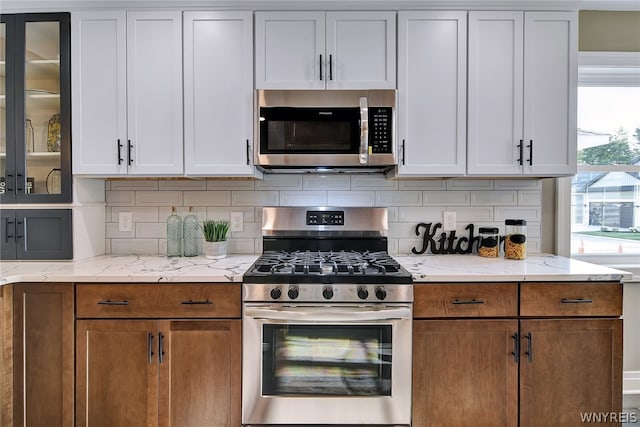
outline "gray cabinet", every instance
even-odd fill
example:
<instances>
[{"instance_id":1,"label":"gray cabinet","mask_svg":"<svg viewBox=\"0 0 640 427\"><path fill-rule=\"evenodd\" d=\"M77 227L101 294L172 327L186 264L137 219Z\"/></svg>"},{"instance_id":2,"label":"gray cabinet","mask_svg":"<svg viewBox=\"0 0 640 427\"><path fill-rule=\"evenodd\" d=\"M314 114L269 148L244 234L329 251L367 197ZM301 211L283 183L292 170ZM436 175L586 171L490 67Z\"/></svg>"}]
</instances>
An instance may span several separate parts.
<instances>
[{"instance_id":1,"label":"gray cabinet","mask_svg":"<svg viewBox=\"0 0 640 427\"><path fill-rule=\"evenodd\" d=\"M0 232L1 246L0 259L4 260L21 259L31 260L44 259L71 259L73 254L72 245L72 216L71 209L26 209L6 210L0 211Z\"/></svg>"}]
</instances>

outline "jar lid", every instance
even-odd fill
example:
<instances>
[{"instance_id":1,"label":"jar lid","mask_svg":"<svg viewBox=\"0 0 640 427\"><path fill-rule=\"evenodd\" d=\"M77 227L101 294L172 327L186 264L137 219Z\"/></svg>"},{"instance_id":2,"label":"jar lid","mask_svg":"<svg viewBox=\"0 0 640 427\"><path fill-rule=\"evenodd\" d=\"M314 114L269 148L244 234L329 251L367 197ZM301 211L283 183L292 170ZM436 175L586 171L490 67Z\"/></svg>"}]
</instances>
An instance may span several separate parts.
<instances>
[{"instance_id":1,"label":"jar lid","mask_svg":"<svg viewBox=\"0 0 640 427\"><path fill-rule=\"evenodd\" d=\"M490 227L480 227L478 230L479 233L488 234L497 234L499 233L499 229L498 228Z\"/></svg>"},{"instance_id":2,"label":"jar lid","mask_svg":"<svg viewBox=\"0 0 640 427\"><path fill-rule=\"evenodd\" d=\"M514 226L522 226L527 225L527 224L526 220L522 219L506 219L505 221L505 225Z\"/></svg>"}]
</instances>

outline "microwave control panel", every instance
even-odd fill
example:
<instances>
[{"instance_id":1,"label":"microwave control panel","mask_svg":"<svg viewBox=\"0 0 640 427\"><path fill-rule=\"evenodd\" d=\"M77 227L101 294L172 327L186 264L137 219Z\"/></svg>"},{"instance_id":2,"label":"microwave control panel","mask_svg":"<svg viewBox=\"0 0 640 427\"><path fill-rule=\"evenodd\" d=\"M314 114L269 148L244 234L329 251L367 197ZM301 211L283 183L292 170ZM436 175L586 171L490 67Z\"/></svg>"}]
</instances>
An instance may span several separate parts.
<instances>
[{"instance_id":1,"label":"microwave control panel","mask_svg":"<svg viewBox=\"0 0 640 427\"><path fill-rule=\"evenodd\" d=\"M392 153L392 107L369 107L369 149L370 153Z\"/></svg>"}]
</instances>

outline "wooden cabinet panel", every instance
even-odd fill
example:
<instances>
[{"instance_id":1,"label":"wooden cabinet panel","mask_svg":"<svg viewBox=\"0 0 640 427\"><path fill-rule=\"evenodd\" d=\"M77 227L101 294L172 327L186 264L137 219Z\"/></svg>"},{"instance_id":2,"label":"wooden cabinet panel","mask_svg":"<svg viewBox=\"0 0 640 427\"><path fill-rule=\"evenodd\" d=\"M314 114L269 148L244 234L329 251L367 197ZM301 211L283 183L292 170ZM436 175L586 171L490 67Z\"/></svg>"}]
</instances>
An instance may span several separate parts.
<instances>
[{"instance_id":1,"label":"wooden cabinet panel","mask_svg":"<svg viewBox=\"0 0 640 427\"><path fill-rule=\"evenodd\" d=\"M508 320L420 320L414 322L413 343L414 347L413 366L413 427L436 426L440 427L485 426L517 426L518 402L517 388L518 380L518 364L513 355L518 324L518 320Z\"/></svg>"},{"instance_id":2,"label":"wooden cabinet panel","mask_svg":"<svg viewBox=\"0 0 640 427\"><path fill-rule=\"evenodd\" d=\"M622 286L619 282L609 284L593 282L577 283L532 283L521 284L521 316L602 316L619 317L622 313Z\"/></svg>"},{"instance_id":3,"label":"wooden cabinet panel","mask_svg":"<svg viewBox=\"0 0 640 427\"><path fill-rule=\"evenodd\" d=\"M454 283L450 284L414 284L414 318L429 317L433 318L440 317L516 317L518 304L518 283L493 284Z\"/></svg>"},{"instance_id":4,"label":"wooden cabinet panel","mask_svg":"<svg viewBox=\"0 0 640 427\"><path fill-rule=\"evenodd\" d=\"M76 288L77 302L77 317L82 318L200 318L204 317L215 318L239 318L241 314L241 288L239 284L182 284L172 285L164 284L160 285L152 284L145 285L131 284L108 284L78 284Z\"/></svg>"},{"instance_id":5,"label":"wooden cabinet panel","mask_svg":"<svg viewBox=\"0 0 640 427\"><path fill-rule=\"evenodd\" d=\"M160 415L159 426L164 427L236 427L241 424L240 390L241 386L241 328L240 319L229 321L169 321L161 330L166 330L164 362L160 364Z\"/></svg>"},{"instance_id":6,"label":"wooden cabinet panel","mask_svg":"<svg viewBox=\"0 0 640 427\"><path fill-rule=\"evenodd\" d=\"M601 413L620 413L622 409L622 319L546 319L544 320L522 320L521 325L523 340L521 351L520 386L520 427L570 426L579 426L583 425L579 414L592 412ZM604 425L619 425L618 422Z\"/></svg>"}]
</instances>

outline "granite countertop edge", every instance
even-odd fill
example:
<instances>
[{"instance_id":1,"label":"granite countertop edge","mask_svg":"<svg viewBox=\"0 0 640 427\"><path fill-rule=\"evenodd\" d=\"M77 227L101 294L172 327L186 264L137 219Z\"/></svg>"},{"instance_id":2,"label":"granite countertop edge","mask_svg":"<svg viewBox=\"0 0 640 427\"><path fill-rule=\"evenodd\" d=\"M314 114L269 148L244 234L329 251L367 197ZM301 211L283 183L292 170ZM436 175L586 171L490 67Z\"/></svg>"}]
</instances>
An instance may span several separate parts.
<instances>
[{"instance_id":1,"label":"granite countertop edge","mask_svg":"<svg viewBox=\"0 0 640 427\"><path fill-rule=\"evenodd\" d=\"M179 257L128 255L104 255L77 261L0 261L0 285L23 282L152 283L241 283L243 275L255 261L259 255L238 255L232 254L223 259L213 260L200 256L191 258ZM524 260L509 260L502 258L484 258L471 255L393 255L412 275L415 283L453 282L570 281L627 281L633 279L633 275L628 272L572 259L553 255L532 256Z\"/></svg>"}]
</instances>

